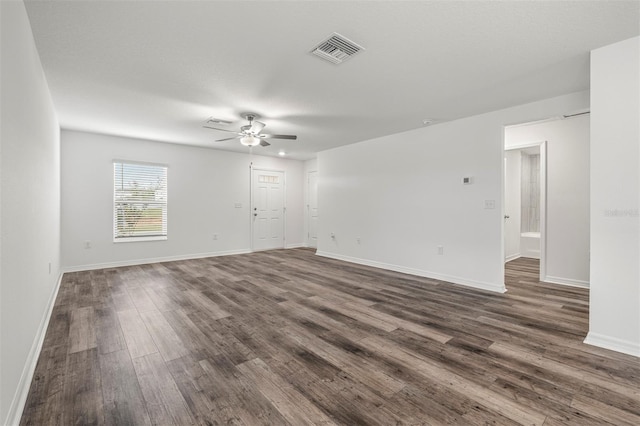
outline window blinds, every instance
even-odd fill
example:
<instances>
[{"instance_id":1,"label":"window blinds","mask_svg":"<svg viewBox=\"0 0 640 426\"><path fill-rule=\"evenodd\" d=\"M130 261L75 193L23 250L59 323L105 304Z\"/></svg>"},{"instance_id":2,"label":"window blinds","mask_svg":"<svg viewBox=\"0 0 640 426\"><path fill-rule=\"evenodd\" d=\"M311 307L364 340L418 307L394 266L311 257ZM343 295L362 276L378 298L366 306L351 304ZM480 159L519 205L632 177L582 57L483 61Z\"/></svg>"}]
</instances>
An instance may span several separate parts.
<instances>
[{"instance_id":1,"label":"window blinds","mask_svg":"<svg viewBox=\"0 0 640 426\"><path fill-rule=\"evenodd\" d=\"M144 237L167 237L167 167L160 165L118 162L114 162L114 240L119 241Z\"/></svg>"}]
</instances>

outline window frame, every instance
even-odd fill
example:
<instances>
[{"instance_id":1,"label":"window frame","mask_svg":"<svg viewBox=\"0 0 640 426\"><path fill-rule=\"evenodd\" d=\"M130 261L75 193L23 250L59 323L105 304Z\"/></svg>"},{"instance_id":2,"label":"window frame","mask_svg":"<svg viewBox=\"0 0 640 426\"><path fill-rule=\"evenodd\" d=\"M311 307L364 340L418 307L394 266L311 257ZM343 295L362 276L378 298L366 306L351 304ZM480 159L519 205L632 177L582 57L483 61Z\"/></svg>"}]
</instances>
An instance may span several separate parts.
<instances>
[{"instance_id":1,"label":"window frame","mask_svg":"<svg viewBox=\"0 0 640 426\"><path fill-rule=\"evenodd\" d=\"M113 187L112 200L113 203L112 210L113 219L112 224L112 237L113 243L122 243L152 241L166 241L168 238L168 207L169 203L168 196L168 183L169 167L167 164L117 159L112 160L112 189ZM162 223L163 227L162 234L154 235L149 235L117 236L118 220L117 206L123 202L117 200L116 177L117 165L125 166L127 165L132 166L155 167L164 169L163 171L165 180L164 185L165 194L164 195L164 202L157 203L162 207Z\"/></svg>"}]
</instances>

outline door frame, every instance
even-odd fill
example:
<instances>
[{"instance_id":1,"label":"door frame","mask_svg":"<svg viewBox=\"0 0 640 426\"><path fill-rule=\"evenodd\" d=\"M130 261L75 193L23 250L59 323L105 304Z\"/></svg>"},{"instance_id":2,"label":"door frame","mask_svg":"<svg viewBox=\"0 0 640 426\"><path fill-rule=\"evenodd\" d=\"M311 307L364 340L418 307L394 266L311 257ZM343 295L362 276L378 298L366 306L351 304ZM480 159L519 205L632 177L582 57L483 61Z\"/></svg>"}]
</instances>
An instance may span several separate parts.
<instances>
[{"instance_id":1,"label":"door frame","mask_svg":"<svg viewBox=\"0 0 640 426\"><path fill-rule=\"evenodd\" d=\"M261 167L256 167L252 164L250 164L250 177L249 181L250 191L249 221L250 241L250 251L252 252L256 251L254 247L254 222L253 217L254 195L254 190L253 186L254 182L254 173L259 171L268 172L277 172L283 174L282 191L283 189L283 223L282 240L283 244L282 248L286 248L286 222L287 218L286 185L286 171L281 169L276 169Z\"/></svg>"},{"instance_id":2,"label":"door frame","mask_svg":"<svg viewBox=\"0 0 640 426\"><path fill-rule=\"evenodd\" d=\"M546 223L547 207L547 140L526 143L516 144L508 146L503 145L502 165L504 169L504 152L509 151L518 150L527 148L536 147L540 147L540 262L539 281L546 281L546 251L547 229ZM504 219L505 213L505 174L503 169L502 178L502 191L503 195L502 210L502 216ZM503 219L502 224L502 255L503 263L505 263L505 228Z\"/></svg>"},{"instance_id":3,"label":"door frame","mask_svg":"<svg viewBox=\"0 0 640 426\"><path fill-rule=\"evenodd\" d=\"M311 175L315 173L316 177L316 205L317 203L317 184L318 170L308 170L307 173L307 180L306 197L307 195L306 204L306 216L305 220L306 224L306 243L307 247L317 248L317 234L316 237L315 245L311 245L310 232L310 218L311 220L310 212L311 214L310 205L311 198L310 183L310 179Z\"/></svg>"}]
</instances>

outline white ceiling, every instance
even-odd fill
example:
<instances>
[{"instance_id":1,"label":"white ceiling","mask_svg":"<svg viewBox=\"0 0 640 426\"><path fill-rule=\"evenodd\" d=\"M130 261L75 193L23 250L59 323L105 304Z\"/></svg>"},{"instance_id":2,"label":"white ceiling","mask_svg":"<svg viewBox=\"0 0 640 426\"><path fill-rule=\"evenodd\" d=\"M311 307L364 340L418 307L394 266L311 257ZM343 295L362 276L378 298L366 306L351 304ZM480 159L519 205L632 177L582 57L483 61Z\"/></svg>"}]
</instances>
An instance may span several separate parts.
<instances>
[{"instance_id":1,"label":"white ceiling","mask_svg":"<svg viewBox=\"0 0 640 426\"><path fill-rule=\"evenodd\" d=\"M256 111L267 125L263 133L298 134L298 141L272 140L272 147L255 149L261 154L274 155L282 149L295 159L313 158L318 151L420 127L424 118L446 121L589 88L589 50L640 34L640 1L317 1L26 1L26 8L62 128L242 151L247 150L236 141L215 144L211 141L230 135L200 127L209 116L238 122L227 127L238 129L240 112ZM308 53L335 30L367 49L340 65L334 65Z\"/></svg>"}]
</instances>

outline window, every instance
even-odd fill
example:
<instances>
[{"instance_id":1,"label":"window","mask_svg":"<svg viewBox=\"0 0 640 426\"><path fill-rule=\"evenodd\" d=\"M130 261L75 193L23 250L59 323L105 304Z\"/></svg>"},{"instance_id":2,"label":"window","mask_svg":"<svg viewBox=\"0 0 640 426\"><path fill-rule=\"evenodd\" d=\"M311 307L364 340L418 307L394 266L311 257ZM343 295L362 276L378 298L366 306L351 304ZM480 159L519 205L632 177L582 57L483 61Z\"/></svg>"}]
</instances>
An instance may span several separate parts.
<instances>
[{"instance_id":1,"label":"window","mask_svg":"<svg viewBox=\"0 0 640 426\"><path fill-rule=\"evenodd\" d=\"M167 236L167 166L139 163L129 163L114 161L114 241L166 240Z\"/></svg>"},{"instance_id":2,"label":"window","mask_svg":"<svg viewBox=\"0 0 640 426\"><path fill-rule=\"evenodd\" d=\"M263 175L259 175L259 183L273 183L278 184L279 182L279 177L277 176Z\"/></svg>"}]
</instances>

